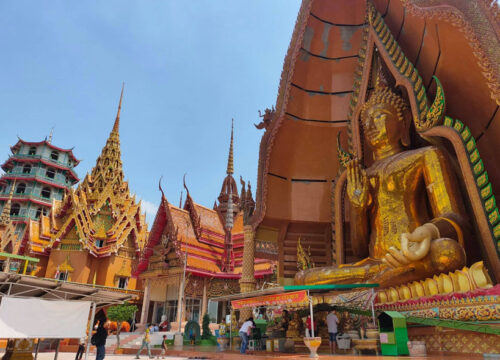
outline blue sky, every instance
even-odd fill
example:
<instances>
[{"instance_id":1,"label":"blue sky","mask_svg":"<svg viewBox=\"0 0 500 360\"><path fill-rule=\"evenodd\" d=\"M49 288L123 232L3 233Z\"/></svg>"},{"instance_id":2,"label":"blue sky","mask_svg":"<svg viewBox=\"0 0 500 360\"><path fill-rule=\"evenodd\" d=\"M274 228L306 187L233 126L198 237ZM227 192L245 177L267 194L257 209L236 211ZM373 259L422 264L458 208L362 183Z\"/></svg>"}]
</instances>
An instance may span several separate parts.
<instances>
[{"instance_id":1,"label":"blue sky","mask_svg":"<svg viewBox=\"0 0 500 360\"><path fill-rule=\"evenodd\" d=\"M54 126L53 144L65 148L74 147L74 154L83 161L75 169L81 179L90 170L105 143L114 122L122 81L125 85L120 128L122 156L125 176L132 192L142 199L151 225L155 206L159 202L158 179L163 175L163 187L169 200L175 204L179 202L183 174L187 172L187 182L194 200L210 208L219 193L227 163L231 118L235 119L235 177L250 180L255 191L259 145L262 132L252 125L259 122L257 111L275 104L282 67L300 4L300 0L270 0L236 1L196 0L130 1L126 0L86 1L0 1L0 46L1 50L0 111L1 134L0 139L0 162L5 160L18 136L29 141L41 141Z\"/></svg>"}]
</instances>

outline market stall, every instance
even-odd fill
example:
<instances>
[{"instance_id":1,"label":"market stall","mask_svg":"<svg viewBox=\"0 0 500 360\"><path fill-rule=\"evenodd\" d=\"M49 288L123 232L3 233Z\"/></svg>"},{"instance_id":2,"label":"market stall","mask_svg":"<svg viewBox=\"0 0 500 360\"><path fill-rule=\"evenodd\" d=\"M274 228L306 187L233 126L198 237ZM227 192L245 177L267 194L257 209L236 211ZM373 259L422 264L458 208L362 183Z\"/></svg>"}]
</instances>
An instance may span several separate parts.
<instances>
[{"instance_id":1,"label":"market stall","mask_svg":"<svg viewBox=\"0 0 500 360\"><path fill-rule=\"evenodd\" d=\"M244 310L246 314L253 313L255 321L265 320L263 325L255 323L259 333L251 341L250 349L285 352L294 352L299 343L304 342L313 355L321 343L321 338L316 332L316 321L314 311L314 306L318 307L324 304L329 309L333 305L343 307L347 306L371 311L371 322L375 325L375 314L373 304L375 297L374 288L378 287L378 284L343 284L333 285L296 286L289 286L277 287L245 293L215 298L210 301L231 301L231 321L227 325L230 344L234 344L233 338L238 336L238 324L235 313ZM307 334L304 330L304 323L302 319L307 316L307 326L310 330ZM317 320L324 325L325 319Z\"/></svg>"}]
</instances>

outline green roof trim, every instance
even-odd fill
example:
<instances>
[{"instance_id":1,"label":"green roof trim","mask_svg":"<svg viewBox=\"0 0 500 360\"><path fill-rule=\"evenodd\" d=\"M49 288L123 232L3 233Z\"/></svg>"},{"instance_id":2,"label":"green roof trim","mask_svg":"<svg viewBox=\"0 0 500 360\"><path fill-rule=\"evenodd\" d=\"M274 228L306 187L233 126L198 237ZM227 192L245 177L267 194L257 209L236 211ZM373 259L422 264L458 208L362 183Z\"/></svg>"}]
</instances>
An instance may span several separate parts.
<instances>
[{"instance_id":1,"label":"green roof trim","mask_svg":"<svg viewBox=\"0 0 500 360\"><path fill-rule=\"evenodd\" d=\"M405 318L405 316L399 312L395 311L382 311L382 312L387 314L388 315L392 318Z\"/></svg>"},{"instance_id":2,"label":"green roof trim","mask_svg":"<svg viewBox=\"0 0 500 360\"><path fill-rule=\"evenodd\" d=\"M284 290L287 291L310 290L346 290L358 288L375 288L379 287L379 283L371 283L369 284L338 284L316 285L296 285L284 286Z\"/></svg>"},{"instance_id":3,"label":"green roof trim","mask_svg":"<svg viewBox=\"0 0 500 360\"><path fill-rule=\"evenodd\" d=\"M8 253L0 252L0 257L5 257L14 259L18 259L26 261L38 263L40 260L41 259L25 256L17 255Z\"/></svg>"}]
</instances>

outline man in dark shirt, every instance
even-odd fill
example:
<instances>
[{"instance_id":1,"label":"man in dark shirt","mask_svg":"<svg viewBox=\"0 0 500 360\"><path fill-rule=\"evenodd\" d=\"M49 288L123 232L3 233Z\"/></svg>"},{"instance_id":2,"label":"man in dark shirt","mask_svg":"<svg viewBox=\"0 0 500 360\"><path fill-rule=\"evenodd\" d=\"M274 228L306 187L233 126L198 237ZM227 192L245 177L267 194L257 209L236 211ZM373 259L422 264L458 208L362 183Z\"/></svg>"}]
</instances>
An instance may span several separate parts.
<instances>
[{"instance_id":1,"label":"man in dark shirt","mask_svg":"<svg viewBox=\"0 0 500 360\"><path fill-rule=\"evenodd\" d=\"M94 334L95 340L95 345L97 350L96 353L96 360L103 360L105 356L105 345L108 334L107 330L104 327L104 322L100 320L96 333Z\"/></svg>"}]
</instances>

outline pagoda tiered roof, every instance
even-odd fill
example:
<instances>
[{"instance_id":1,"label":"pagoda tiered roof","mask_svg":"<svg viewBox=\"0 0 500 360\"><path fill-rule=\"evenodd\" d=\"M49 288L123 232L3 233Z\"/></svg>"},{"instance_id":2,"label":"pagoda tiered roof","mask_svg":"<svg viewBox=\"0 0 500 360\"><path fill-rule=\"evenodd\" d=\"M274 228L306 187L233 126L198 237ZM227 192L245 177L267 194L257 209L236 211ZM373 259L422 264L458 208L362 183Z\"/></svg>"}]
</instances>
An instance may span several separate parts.
<instances>
[{"instance_id":1,"label":"pagoda tiered roof","mask_svg":"<svg viewBox=\"0 0 500 360\"><path fill-rule=\"evenodd\" d=\"M69 156L74 163L74 166L78 165L80 161L74 156L72 149L64 149L53 145L50 141L46 139L42 141L36 142L34 142L26 141L20 138L18 138L18 140L15 145L11 146L10 148L13 153L16 153L19 148L23 145L34 146L45 145L54 150L61 152L68 153Z\"/></svg>"}]
</instances>

